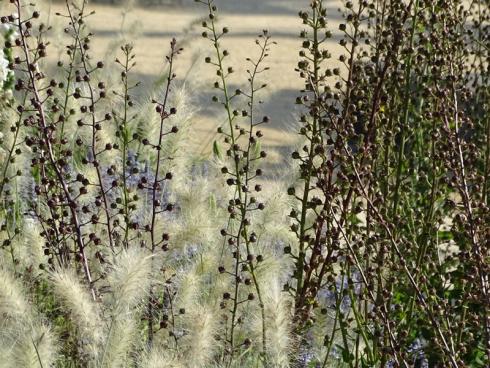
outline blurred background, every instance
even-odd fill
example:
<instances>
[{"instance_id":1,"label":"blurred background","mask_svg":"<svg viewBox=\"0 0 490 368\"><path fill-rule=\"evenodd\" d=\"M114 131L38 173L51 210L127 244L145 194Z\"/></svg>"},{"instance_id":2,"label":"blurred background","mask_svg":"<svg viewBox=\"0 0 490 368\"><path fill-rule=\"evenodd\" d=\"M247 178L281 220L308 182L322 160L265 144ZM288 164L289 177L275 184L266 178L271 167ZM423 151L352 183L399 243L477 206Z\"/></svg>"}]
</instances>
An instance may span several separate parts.
<instances>
[{"instance_id":1,"label":"blurred background","mask_svg":"<svg viewBox=\"0 0 490 368\"><path fill-rule=\"evenodd\" d=\"M179 81L186 84L197 111L194 123L196 139L193 148L198 152L208 153L216 136L216 130L224 119L220 106L211 102L211 98L216 92L213 87L216 76L214 67L204 62L205 56L212 56L213 50L210 41L202 38L202 22L207 16L207 7L192 0L93 0L88 2L88 8L96 13L87 18L88 26L94 35L91 48L94 59L104 60L109 64L120 54L119 47L126 43L133 43L137 64L134 70L134 78L142 81L140 93L142 99L154 88L165 72L164 58L168 51L171 38L175 37L184 49L176 63L176 71ZM228 66L232 66L236 72L231 80L232 91L246 83L247 56L253 59L258 56L259 50L254 41L263 29L267 29L278 44L272 47L266 64L271 67L270 71L262 76L268 88L262 91L261 113L270 116L271 123L263 128L264 140L270 159L279 163L295 141L295 123L297 119L294 102L303 84L295 70L301 43L298 34L304 28L297 12L309 6L309 0L215 0L219 10L218 25L228 27L230 31L223 40L223 45L230 53L231 57L227 59ZM64 47L63 29L66 19L55 14L66 13L64 1L50 0L41 0L43 15L53 28L51 51L49 55L53 62L63 57ZM338 26L342 18L339 10L340 0L332 0L328 3L328 23L334 37L324 46L332 54L331 63L338 67L338 57L340 52Z\"/></svg>"}]
</instances>

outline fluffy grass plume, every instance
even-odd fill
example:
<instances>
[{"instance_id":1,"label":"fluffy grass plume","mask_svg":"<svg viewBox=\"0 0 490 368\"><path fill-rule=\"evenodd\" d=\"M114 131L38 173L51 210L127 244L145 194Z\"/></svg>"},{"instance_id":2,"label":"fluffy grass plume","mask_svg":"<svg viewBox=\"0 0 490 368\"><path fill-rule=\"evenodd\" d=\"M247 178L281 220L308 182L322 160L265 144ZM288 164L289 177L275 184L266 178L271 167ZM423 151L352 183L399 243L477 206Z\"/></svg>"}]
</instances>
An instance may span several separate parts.
<instances>
[{"instance_id":1,"label":"fluffy grass plume","mask_svg":"<svg viewBox=\"0 0 490 368\"><path fill-rule=\"evenodd\" d=\"M31 314L31 309L26 298L23 293L22 285L7 271L0 266L0 315L2 315L2 320L5 322L9 320L28 319Z\"/></svg>"},{"instance_id":2,"label":"fluffy grass plume","mask_svg":"<svg viewBox=\"0 0 490 368\"><path fill-rule=\"evenodd\" d=\"M192 368L199 368L210 367L213 356L217 345L214 337L216 330L216 314L212 309L205 307L195 307L190 312L188 325L189 331L185 337L184 342L187 348L184 357L187 367Z\"/></svg>"},{"instance_id":3,"label":"fluffy grass plume","mask_svg":"<svg viewBox=\"0 0 490 368\"><path fill-rule=\"evenodd\" d=\"M89 291L80 281L78 276L72 270L62 268L53 272L50 278L54 294L61 305L69 314L71 322L75 325L80 344L83 351L91 360L97 357L97 350L103 335L103 327L100 312L100 307L97 303L93 301Z\"/></svg>"},{"instance_id":4,"label":"fluffy grass plume","mask_svg":"<svg viewBox=\"0 0 490 368\"><path fill-rule=\"evenodd\" d=\"M118 315L113 315L105 331L106 335L102 344L98 346L99 351L98 352L99 360L96 366L103 368L114 368L127 367L131 365L131 353L137 344L136 337L138 336L137 331L137 325L134 313L122 313Z\"/></svg>"},{"instance_id":5,"label":"fluffy grass plume","mask_svg":"<svg viewBox=\"0 0 490 368\"><path fill-rule=\"evenodd\" d=\"M265 288L265 304L268 346L269 348L268 353L271 366L279 368L286 368L290 367L291 357L290 355L293 342L291 336L292 329L291 312L291 302L284 294L281 287L280 280L276 278L275 280L270 280Z\"/></svg>"},{"instance_id":6,"label":"fluffy grass plume","mask_svg":"<svg viewBox=\"0 0 490 368\"><path fill-rule=\"evenodd\" d=\"M140 367L143 368L187 368L186 365L166 349L161 349L155 348L148 351L144 352L140 358Z\"/></svg>"},{"instance_id":7,"label":"fluffy grass plume","mask_svg":"<svg viewBox=\"0 0 490 368\"><path fill-rule=\"evenodd\" d=\"M5 368L46 368L54 367L58 358L56 351L56 340L51 330L47 326L40 324L35 325L26 325L23 330L18 331L17 338L10 350L3 355L0 363L0 367Z\"/></svg>"},{"instance_id":8,"label":"fluffy grass plume","mask_svg":"<svg viewBox=\"0 0 490 368\"><path fill-rule=\"evenodd\" d=\"M112 299L111 303L114 313L124 312L136 306L142 302L147 293L150 286L152 267L152 257L147 255L140 249L135 247L123 251L115 257L113 268L109 274L107 280L110 286Z\"/></svg>"},{"instance_id":9,"label":"fluffy grass plume","mask_svg":"<svg viewBox=\"0 0 490 368\"><path fill-rule=\"evenodd\" d=\"M32 308L23 292L22 284L17 281L9 272L0 267L0 357L0 367L5 368L10 368L23 367L27 368L52 367L56 359L56 340L50 328L42 323L36 312Z\"/></svg>"}]
</instances>

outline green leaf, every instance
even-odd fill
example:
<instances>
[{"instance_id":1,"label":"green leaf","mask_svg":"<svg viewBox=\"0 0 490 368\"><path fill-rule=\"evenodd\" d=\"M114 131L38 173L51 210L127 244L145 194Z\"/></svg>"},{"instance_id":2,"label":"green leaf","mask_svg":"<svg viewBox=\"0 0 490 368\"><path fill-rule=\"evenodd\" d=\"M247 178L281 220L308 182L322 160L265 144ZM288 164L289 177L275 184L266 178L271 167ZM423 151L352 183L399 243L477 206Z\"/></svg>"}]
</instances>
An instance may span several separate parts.
<instances>
[{"instance_id":1,"label":"green leaf","mask_svg":"<svg viewBox=\"0 0 490 368\"><path fill-rule=\"evenodd\" d=\"M257 141L253 144L252 149L252 153L253 151L252 157L257 158L261 157L260 156L261 149L261 145L260 141Z\"/></svg>"},{"instance_id":2,"label":"green leaf","mask_svg":"<svg viewBox=\"0 0 490 368\"><path fill-rule=\"evenodd\" d=\"M215 142L214 140L213 145L213 153L215 157L215 158L222 159L222 155L221 148L216 140Z\"/></svg>"},{"instance_id":3,"label":"green leaf","mask_svg":"<svg viewBox=\"0 0 490 368\"><path fill-rule=\"evenodd\" d=\"M209 206L212 212L215 213L217 210L217 203L216 198L214 194L211 194L209 197Z\"/></svg>"},{"instance_id":4,"label":"green leaf","mask_svg":"<svg viewBox=\"0 0 490 368\"><path fill-rule=\"evenodd\" d=\"M438 231L437 234L440 241L443 242L448 241L453 239L453 235L451 231Z\"/></svg>"}]
</instances>

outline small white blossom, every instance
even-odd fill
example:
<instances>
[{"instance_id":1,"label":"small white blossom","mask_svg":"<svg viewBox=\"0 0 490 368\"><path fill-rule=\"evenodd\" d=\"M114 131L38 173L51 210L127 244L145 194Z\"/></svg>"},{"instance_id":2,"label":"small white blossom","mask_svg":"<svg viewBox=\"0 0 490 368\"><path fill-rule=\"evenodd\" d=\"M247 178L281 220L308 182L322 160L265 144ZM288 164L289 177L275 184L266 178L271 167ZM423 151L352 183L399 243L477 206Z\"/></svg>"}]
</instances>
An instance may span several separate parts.
<instances>
[{"instance_id":1,"label":"small white blossom","mask_svg":"<svg viewBox=\"0 0 490 368\"><path fill-rule=\"evenodd\" d=\"M8 66L9 62L8 61L5 57L4 53L2 49L0 49L0 87L2 87L7 78L9 73Z\"/></svg>"},{"instance_id":2,"label":"small white blossom","mask_svg":"<svg viewBox=\"0 0 490 368\"><path fill-rule=\"evenodd\" d=\"M0 33L4 39L13 42L18 36L19 35L15 27L10 24L4 23L0 23Z\"/></svg>"}]
</instances>

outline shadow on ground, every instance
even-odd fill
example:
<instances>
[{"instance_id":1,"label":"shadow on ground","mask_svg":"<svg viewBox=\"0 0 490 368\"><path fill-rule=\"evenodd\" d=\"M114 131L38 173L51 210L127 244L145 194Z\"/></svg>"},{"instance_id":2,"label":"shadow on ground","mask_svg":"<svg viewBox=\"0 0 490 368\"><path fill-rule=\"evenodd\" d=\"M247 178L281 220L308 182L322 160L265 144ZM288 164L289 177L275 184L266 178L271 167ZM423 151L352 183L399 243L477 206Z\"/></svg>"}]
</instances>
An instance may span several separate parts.
<instances>
[{"instance_id":1,"label":"shadow on ground","mask_svg":"<svg viewBox=\"0 0 490 368\"><path fill-rule=\"evenodd\" d=\"M308 7L310 0L215 0L214 2L222 12L231 13L240 13L246 15L254 14L261 15L296 15L300 9L305 9ZM148 7L156 7L160 6L177 8L196 9L196 1L192 0L136 0L137 6ZM326 6L330 13L328 17L336 17L338 14L337 10L339 3L337 0L326 0ZM120 6L125 3L125 0L93 0L92 3L108 4Z\"/></svg>"}]
</instances>

